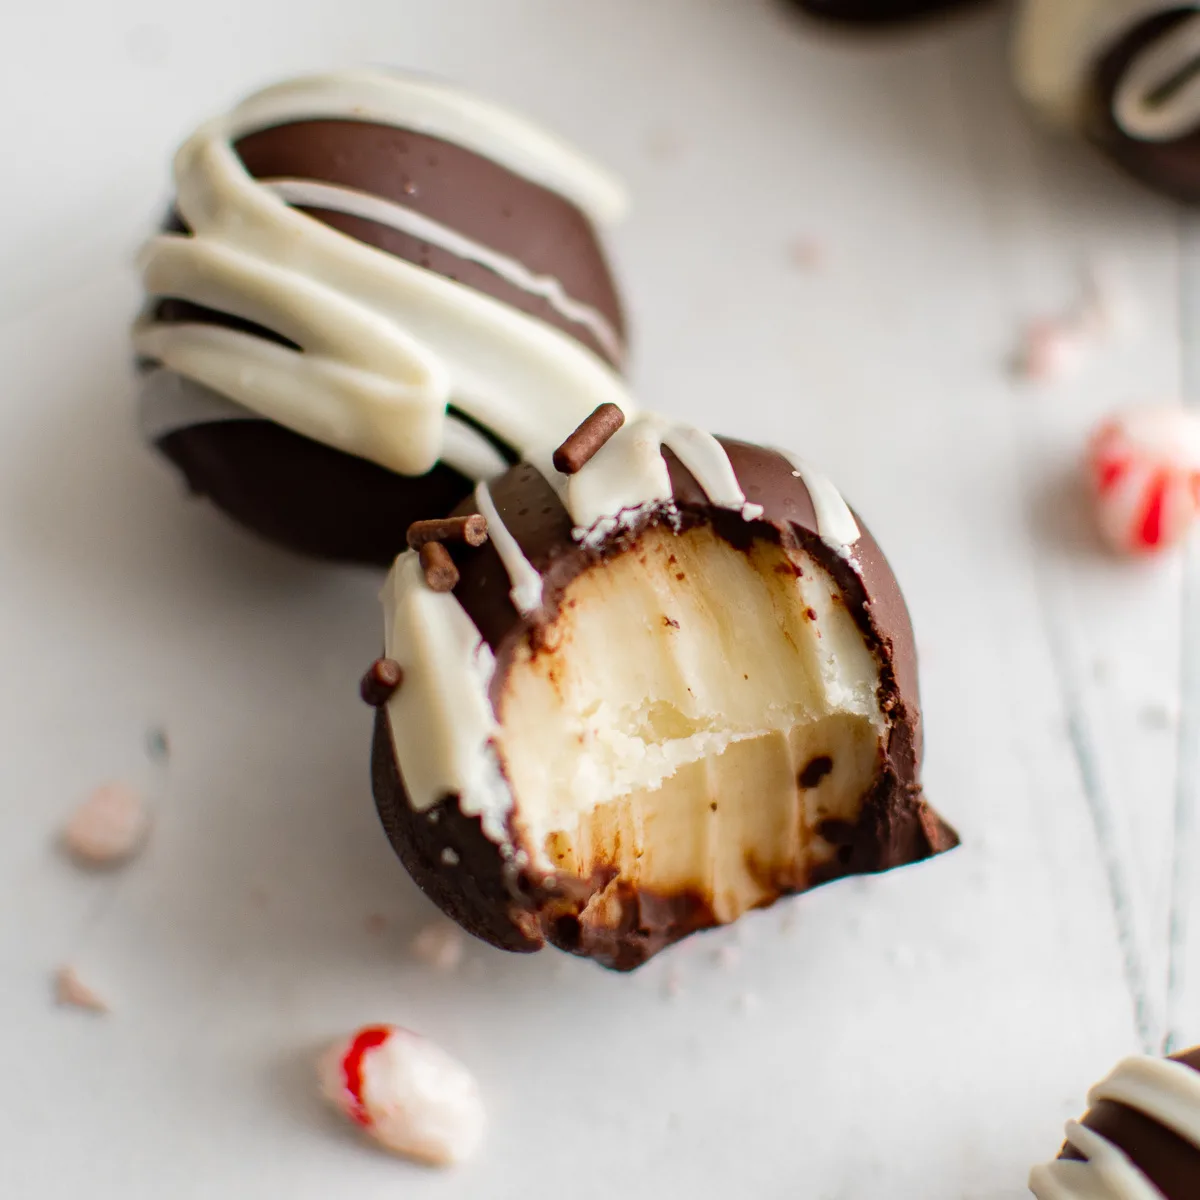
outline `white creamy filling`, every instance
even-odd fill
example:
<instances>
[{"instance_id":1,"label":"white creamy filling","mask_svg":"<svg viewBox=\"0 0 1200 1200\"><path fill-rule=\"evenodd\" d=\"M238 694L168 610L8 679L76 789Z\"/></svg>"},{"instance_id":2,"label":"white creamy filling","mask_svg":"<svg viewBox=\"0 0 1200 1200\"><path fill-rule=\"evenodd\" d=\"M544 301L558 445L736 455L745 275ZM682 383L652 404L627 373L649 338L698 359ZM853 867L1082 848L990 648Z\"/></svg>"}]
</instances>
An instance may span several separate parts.
<instances>
[{"instance_id":1,"label":"white creamy filling","mask_svg":"<svg viewBox=\"0 0 1200 1200\"><path fill-rule=\"evenodd\" d=\"M661 528L644 533L634 548L571 583L545 651L521 650L506 679L496 740L517 801L516 815L537 865L586 876L599 866L616 866L623 879L667 892L687 887L709 897L720 919L732 919L771 893L764 878L772 873L795 876L826 852L812 828L827 816L853 820L877 770L884 723L877 705L878 668L828 574L806 555L798 555L799 579L783 550L762 541L746 556L702 526L677 536ZM811 787L799 787L798 778L814 759L830 758L829 770Z\"/></svg>"}]
</instances>

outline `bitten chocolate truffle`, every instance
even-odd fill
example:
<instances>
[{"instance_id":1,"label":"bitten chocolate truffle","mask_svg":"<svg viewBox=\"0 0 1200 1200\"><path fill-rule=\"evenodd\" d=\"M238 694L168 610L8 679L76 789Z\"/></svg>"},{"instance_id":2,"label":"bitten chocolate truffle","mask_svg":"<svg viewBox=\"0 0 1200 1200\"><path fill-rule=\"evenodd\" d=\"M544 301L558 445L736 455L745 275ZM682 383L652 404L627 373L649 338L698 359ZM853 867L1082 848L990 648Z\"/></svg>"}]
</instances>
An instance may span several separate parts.
<instances>
[{"instance_id":1,"label":"bitten chocolate truffle","mask_svg":"<svg viewBox=\"0 0 1200 1200\"><path fill-rule=\"evenodd\" d=\"M1026 0L1020 13L1015 49L1015 70L1018 86L1028 101L1050 122L1086 136L1124 170L1162 192L1192 203L1200 202L1200 12L1192 5L1153 0Z\"/></svg>"},{"instance_id":2,"label":"bitten chocolate truffle","mask_svg":"<svg viewBox=\"0 0 1200 1200\"><path fill-rule=\"evenodd\" d=\"M894 23L930 15L981 1L979 0L786 0L790 4L813 16L836 22L855 24L867 24Z\"/></svg>"},{"instance_id":3,"label":"bitten chocolate truffle","mask_svg":"<svg viewBox=\"0 0 1200 1200\"><path fill-rule=\"evenodd\" d=\"M288 81L259 93L195 132L175 158L176 211L145 248L140 262L147 302L132 335L141 373L141 420L145 435L180 469L193 489L260 534L306 553L390 565L413 520L443 516L480 481L503 473L545 426L570 428L601 403L633 411L621 374L627 341L621 305L597 231L617 218L625 205L621 187L573 149L517 116L442 84L374 69Z\"/></svg>"},{"instance_id":4,"label":"bitten chocolate truffle","mask_svg":"<svg viewBox=\"0 0 1200 1200\"><path fill-rule=\"evenodd\" d=\"M833 486L799 459L647 414L615 429L598 413L595 427L572 434L571 474L553 468L553 446L477 489L459 511L485 517L489 540L478 547L447 544L461 577L451 593L432 591L415 552L399 556L384 592L386 653L404 679L377 711L373 755L373 791L387 835L410 873L435 902L469 931L509 951L534 951L548 943L616 969L629 970L693 931L734 921L747 911L843 875L887 870L950 849L958 838L926 803L919 783L922 741L914 638L899 587L881 551Z\"/></svg>"},{"instance_id":5,"label":"bitten chocolate truffle","mask_svg":"<svg viewBox=\"0 0 1200 1200\"><path fill-rule=\"evenodd\" d=\"M1065 1144L1056 1161L1032 1169L1029 1187L1038 1200L1193 1200L1200 1195L1200 1050L1199 1046L1166 1059L1133 1056L1121 1062L1109 1076L1088 1092L1089 1109L1081 1120L1067 1123Z\"/></svg>"}]
</instances>

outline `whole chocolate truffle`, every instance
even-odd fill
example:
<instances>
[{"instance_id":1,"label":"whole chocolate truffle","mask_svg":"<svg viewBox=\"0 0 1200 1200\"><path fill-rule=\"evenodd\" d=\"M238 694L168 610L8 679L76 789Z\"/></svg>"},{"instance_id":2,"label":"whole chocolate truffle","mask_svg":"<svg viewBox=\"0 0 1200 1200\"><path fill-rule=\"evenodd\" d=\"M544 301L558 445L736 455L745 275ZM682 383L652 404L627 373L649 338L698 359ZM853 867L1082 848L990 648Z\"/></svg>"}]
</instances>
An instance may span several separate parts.
<instances>
[{"instance_id":1,"label":"whole chocolate truffle","mask_svg":"<svg viewBox=\"0 0 1200 1200\"><path fill-rule=\"evenodd\" d=\"M1123 1060L1109 1076L1088 1092L1089 1109L1080 1122L1070 1121L1066 1128L1067 1141L1055 1162L1034 1168L1028 1184L1038 1200L1191 1200L1200 1195L1200 1051L1200 1046L1164 1059L1139 1056Z\"/></svg>"},{"instance_id":2,"label":"whole chocolate truffle","mask_svg":"<svg viewBox=\"0 0 1200 1200\"><path fill-rule=\"evenodd\" d=\"M956 845L957 837L926 804L920 787L921 731L914 642L904 600L879 548L830 483L797 459L650 415L618 424L600 413L554 455L540 455L479 488L460 510L486 518L489 540L478 548L447 541L459 578L450 593L432 590L416 552L398 558L384 593L386 654L401 682L378 709L373 752L373 785L379 813L394 848L422 889L468 930L506 950L532 951L548 943L621 970L634 968L678 939L834 878L912 863Z\"/></svg>"},{"instance_id":3,"label":"whole chocolate truffle","mask_svg":"<svg viewBox=\"0 0 1200 1200\"><path fill-rule=\"evenodd\" d=\"M372 69L290 81L261 92L197 131L175 156L176 212L142 254L146 303L133 335L141 373L141 418L145 434L184 474L192 488L259 533L303 553L390 564L411 520L445 514L479 481L502 473L547 428L570 428L601 402L633 408L619 374L626 342L621 306L596 229L618 217L625 203L619 185L567 146L522 119L442 84Z\"/></svg>"},{"instance_id":4,"label":"whole chocolate truffle","mask_svg":"<svg viewBox=\"0 0 1200 1200\"><path fill-rule=\"evenodd\" d=\"M1200 11L1193 5L1151 0L1088 0L1068 5L1059 0L1026 0L1017 30L1015 64L1018 84L1029 101L1051 121L1084 134L1124 170L1161 191L1191 203L1200 202Z\"/></svg>"},{"instance_id":5,"label":"whole chocolate truffle","mask_svg":"<svg viewBox=\"0 0 1200 1200\"><path fill-rule=\"evenodd\" d=\"M787 2L813 16L836 22L864 24L893 23L930 15L980 1L976 0L787 0Z\"/></svg>"}]
</instances>

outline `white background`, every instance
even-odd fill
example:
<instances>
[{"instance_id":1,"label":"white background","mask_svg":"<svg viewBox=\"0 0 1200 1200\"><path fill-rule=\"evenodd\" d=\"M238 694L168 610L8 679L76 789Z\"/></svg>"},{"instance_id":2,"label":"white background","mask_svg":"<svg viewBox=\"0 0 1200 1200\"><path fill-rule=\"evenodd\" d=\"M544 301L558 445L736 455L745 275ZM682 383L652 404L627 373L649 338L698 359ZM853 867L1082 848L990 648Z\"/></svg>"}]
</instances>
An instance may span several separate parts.
<instances>
[{"instance_id":1,"label":"white background","mask_svg":"<svg viewBox=\"0 0 1200 1200\"><path fill-rule=\"evenodd\" d=\"M205 0L11 5L0 49L0 1195L145 1200L568 1196L980 1200L1021 1197L1029 1164L1053 1153L1087 1086L1127 1050L1200 1035L1196 954L1186 924L1199 714L1196 596L1179 561L1132 566L1099 555L1070 484L1084 435L1098 415L1129 400L1179 398L1188 388L1179 332L1189 257L1200 272L1200 245L1179 210L1122 179L1086 148L1036 132L1010 95L1004 10L870 42L817 37L762 0ZM828 471L871 523L907 590L923 656L930 798L963 832L963 849L917 869L832 886L690 943L626 978L554 954L517 959L473 945L460 972L444 977L411 958L408 940L432 915L386 847L366 787L370 714L356 699L356 680L381 643L374 574L314 567L256 542L198 503L136 441L125 325L139 302L129 259L168 199L168 154L194 123L270 77L368 59L445 74L513 104L576 139L629 179L637 207L613 240L637 329L637 380L644 402L737 435L788 444ZM438 1175L385 1158L325 1113L314 1092L310 1059L328 1037L382 1018L431 1034L479 1073L493 1121L486 1151L462 1172ZM1103 349L1073 383L1038 391L1011 379L1005 364L1024 320L1069 306L1088 262L1114 263L1141 312L1140 333ZM147 855L119 876L87 877L59 859L52 841L64 814L110 777L151 789L160 811ZM48 978L67 961L113 1002L108 1019L53 1007ZM143 741L162 724L173 748L167 768L150 767ZM795 261L804 241L822 249L815 268Z\"/></svg>"}]
</instances>

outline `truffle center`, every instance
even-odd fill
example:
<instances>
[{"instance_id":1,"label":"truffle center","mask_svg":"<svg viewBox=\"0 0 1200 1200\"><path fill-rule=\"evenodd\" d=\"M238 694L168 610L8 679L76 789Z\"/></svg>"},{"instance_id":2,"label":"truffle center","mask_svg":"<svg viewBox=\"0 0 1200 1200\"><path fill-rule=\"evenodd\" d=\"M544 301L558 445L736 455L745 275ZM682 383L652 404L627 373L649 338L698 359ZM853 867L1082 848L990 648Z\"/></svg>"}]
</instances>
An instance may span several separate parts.
<instances>
[{"instance_id":1,"label":"truffle center","mask_svg":"<svg viewBox=\"0 0 1200 1200\"><path fill-rule=\"evenodd\" d=\"M677 535L662 527L648 529L629 549L585 571L568 586L556 621L536 651L527 643L515 654L499 704L499 746L527 844L543 856L532 865L588 880L615 880L659 897L691 896L710 908L713 920L727 922L784 891L805 887L810 869L827 862L835 851L817 833L823 820L855 821L878 770L884 724L877 703L878 667L828 573L810 557L759 538L743 551L724 541L707 525Z\"/></svg>"}]
</instances>

